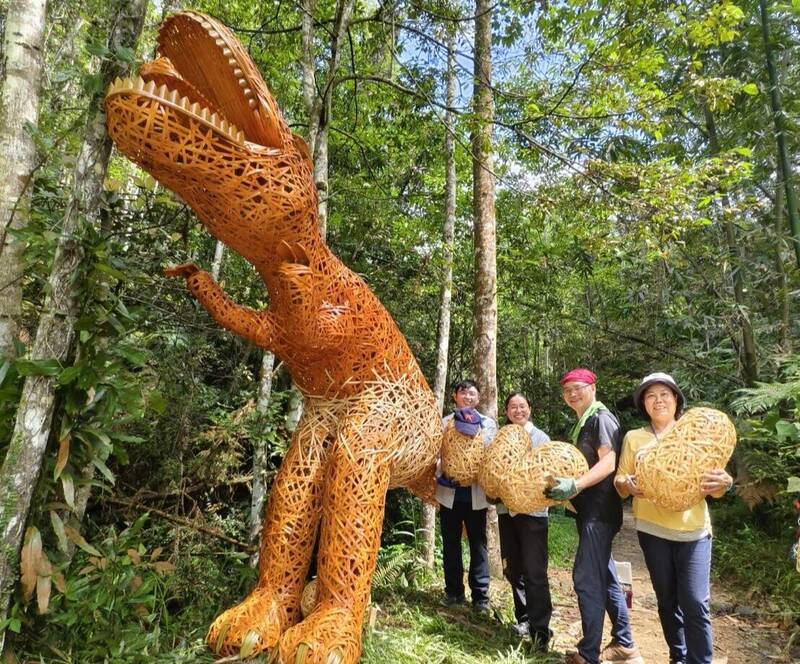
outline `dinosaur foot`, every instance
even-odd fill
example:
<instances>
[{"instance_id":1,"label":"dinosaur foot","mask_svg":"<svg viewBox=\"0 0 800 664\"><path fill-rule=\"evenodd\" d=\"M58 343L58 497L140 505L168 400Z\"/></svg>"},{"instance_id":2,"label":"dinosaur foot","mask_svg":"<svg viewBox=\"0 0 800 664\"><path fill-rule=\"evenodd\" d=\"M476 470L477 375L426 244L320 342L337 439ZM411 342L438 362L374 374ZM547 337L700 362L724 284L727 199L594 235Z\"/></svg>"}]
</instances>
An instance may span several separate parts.
<instances>
[{"instance_id":1,"label":"dinosaur foot","mask_svg":"<svg viewBox=\"0 0 800 664\"><path fill-rule=\"evenodd\" d=\"M219 615L209 629L206 639L207 646L216 654L228 657L238 655L242 660L266 651L275 646L283 629L280 606L272 592L267 589L256 588L243 602Z\"/></svg>"},{"instance_id":2,"label":"dinosaur foot","mask_svg":"<svg viewBox=\"0 0 800 664\"><path fill-rule=\"evenodd\" d=\"M357 664L361 649L361 621L357 620L350 609L328 605L320 605L303 621L287 630L281 638L277 651L273 653L271 661L283 664Z\"/></svg>"}]
</instances>

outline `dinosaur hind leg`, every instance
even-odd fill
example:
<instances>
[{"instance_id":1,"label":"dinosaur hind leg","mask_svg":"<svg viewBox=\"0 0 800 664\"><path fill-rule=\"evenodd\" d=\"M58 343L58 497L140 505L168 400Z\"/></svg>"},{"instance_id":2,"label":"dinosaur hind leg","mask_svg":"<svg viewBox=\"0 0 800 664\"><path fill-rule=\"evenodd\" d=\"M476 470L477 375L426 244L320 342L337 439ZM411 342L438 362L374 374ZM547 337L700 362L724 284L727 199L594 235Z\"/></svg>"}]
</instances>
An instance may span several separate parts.
<instances>
[{"instance_id":1,"label":"dinosaur hind leg","mask_svg":"<svg viewBox=\"0 0 800 664\"><path fill-rule=\"evenodd\" d=\"M303 661L307 664L334 662L353 664L358 661L361 649L361 629L380 542L386 493L390 477L390 465L386 454L381 452L381 439L361 435L356 427L348 427L337 438L337 446L332 453L331 466L326 484L320 547L318 555L318 600L314 611L303 621L286 632L279 643L279 659L283 662Z\"/></svg>"},{"instance_id":2,"label":"dinosaur hind leg","mask_svg":"<svg viewBox=\"0 0 800 664\"><path fill-rule=\"evenodd\" d=\"M243 602L220 615L210 627L207 639L208 646L217 654L250 656L274 647L282 632L300 619L300 598L311 557L315 537L320 519L325 467L328 455L329 437L333 424L331 413L308 402L306 409L272 487L261 537L258 584Z\"/></svg>"}]
</instances>

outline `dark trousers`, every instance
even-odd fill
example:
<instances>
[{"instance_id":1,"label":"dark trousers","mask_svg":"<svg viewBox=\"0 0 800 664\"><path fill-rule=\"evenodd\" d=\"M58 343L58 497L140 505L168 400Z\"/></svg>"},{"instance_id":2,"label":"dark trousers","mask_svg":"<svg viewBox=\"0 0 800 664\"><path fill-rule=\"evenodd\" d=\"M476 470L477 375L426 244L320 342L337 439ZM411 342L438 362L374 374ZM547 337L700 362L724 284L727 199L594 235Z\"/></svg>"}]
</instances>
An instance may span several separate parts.
<instances>
[{"instance_id":1,"label":"dark trousers","mask_svg":"<svg viewBox=\"0 0 800 664\"><path fill-rule=\"evenodd\" d=\"M525 621L529 623L531 637L543 644L548 643L550 636L549 625L552 613L552 605L547 572L548 568L548 518L519 514L512 517L510 514L499 514L500 542L504 573L512 588L516 620L519 624Z\"/></svg>"},{"instance_id":2,"label":"dark trousers","mask_svg":"<svg viewBox=\"0 0 800 664\"><path fill-rule=\"evenodd\" d=\"M598 664L601 645L605 612L609 616L612 628L611 637L625 647L632 647L633 643L628 612L624 598L611 557L612 541L619 529L618 525L593 519L582 519L578 516L577 523L579 539L573 570L573 583L578 599L583 635L578 645L579 654L590 664Z\"/></svg>"},{"instance_id":3,"label":"dark trousers","mask_svg":"<svg viewBox=\"0 0 800 664\"><path fill-rule=\"evenodd\" d=\"M665 639L669 648L670 661L688 664L711 664L713 651L710 609L710 572L712 541L710 536L692 542L676 542L639 531L638 536L657 599L658 610Z\"/></svg>"},{"instance_id":4,"label":"dark trousers","mask_svg":"<svg viewBox=\"0 0 800 664\"><path fill-rule=\"evenodd\" d=\"M443 563L446 595L451 598L464 598L463 567L461 541L462 524L466 528L470 551L470 558L468 580L471 591L473 604L482 604L488 602L489 576L489 566L486 527L486 509L473 510L469 502L454 502L452 510L442 505L440 511L440 519L443 548Z\"/></svg>"}]
</instances>

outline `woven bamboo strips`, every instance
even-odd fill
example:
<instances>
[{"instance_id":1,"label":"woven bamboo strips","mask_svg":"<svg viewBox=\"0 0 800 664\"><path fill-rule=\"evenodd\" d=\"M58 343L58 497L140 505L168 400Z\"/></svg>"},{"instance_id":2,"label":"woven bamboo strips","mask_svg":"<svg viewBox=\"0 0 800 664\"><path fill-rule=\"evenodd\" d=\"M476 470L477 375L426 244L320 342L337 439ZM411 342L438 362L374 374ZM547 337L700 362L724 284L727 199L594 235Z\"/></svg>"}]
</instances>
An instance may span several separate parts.
<instances>
[{"instance_id":1,"label":"woven bamboo strips","mask_svg":"<svg viewBox=\"0 0 800 664\"><path fill-rule=\"evenodd\" d=\"M636 481L645 498L668 510L683 511L703 500L704 496L700 492L700 483L703 473L725 467L731 456L736 444L736 432L733 424L727 415L717 410L699 407L688 410L658 443L645 449L636 460Z\"/></svg>"}]
</instances>

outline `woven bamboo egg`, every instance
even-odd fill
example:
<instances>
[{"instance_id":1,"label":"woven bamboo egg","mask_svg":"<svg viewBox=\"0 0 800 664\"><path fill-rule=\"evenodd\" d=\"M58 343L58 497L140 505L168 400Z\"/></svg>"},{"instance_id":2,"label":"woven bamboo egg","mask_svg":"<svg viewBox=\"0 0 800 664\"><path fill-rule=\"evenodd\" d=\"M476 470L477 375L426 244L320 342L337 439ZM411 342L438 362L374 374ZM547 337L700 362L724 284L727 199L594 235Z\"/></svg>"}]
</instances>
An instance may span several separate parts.
<instances>
[{"instance_id":1,"label":"woven bamboo egg","mask_svg":"<svg viewBox=\"0 0 800 664\"><path fill-rule=\"evenodd\" d=\"M317 578L315 577L307 583L302 593L300 605L301 613L304 618L310 614L316 606L318 594L317 589Z\"/></svg>"},{"instance_id":2,"label":"woven bamboo egg","mask_svg":"<svg viewBox=\"0 0 800 664\"><path fill-rule=\"evenodd\" d=\"M530 438L521 425L510 424L501 428L493 440L483 453L483 461L479 471L477 481L486 494L492 499L500 498L503 485L508 481L510 470L521 467L523 458L531 449Z\"/></svg>"},{"instance_id":3,"label":"woven bamboo egg","mask_svg":"<svg viewBox=\"0 0 800 664\"><path fill-rule=\"evenodd\" d=\"M493 498L500 498L511 511L522 513L534 512L559 503L544 497L547 476L578 477L589 470L584 456L571 444L555 441L532 448L529 436L520 425L507 425L500 430L492 443L484 452L484 463L477 479L487 495Z\"/></svg>"},{"instance_id":4,"label":"woven bamboo egg","mask_svg":"<svg viewBox=\"0 0 800 664\"><path fill-rule=\"evenodd\" d=\"M685 511L703 499L699 488L702 475L711 470L725 467L733 452L736 442L736 432L733 424L726 414L711 408L692 408L685 413L668 433L655 445L644 451L636 460L636 480L646 499L666 509L673 511Z\"/></svg>"},{"instance_id":5,"label":"woven bamboo egg","mask_svg":"<svg viewBox=\"0 0 800 664\"><path fill-rule=\"evenodd\" d=\"M481 431L471 438L458 432L455 427L454 422L450 419L443 434L441 454L442 462L442 470L445 475L462 486L468 486L476 481L482 463L484 448L483 440Z\"/></svg>"}]
</instances>

